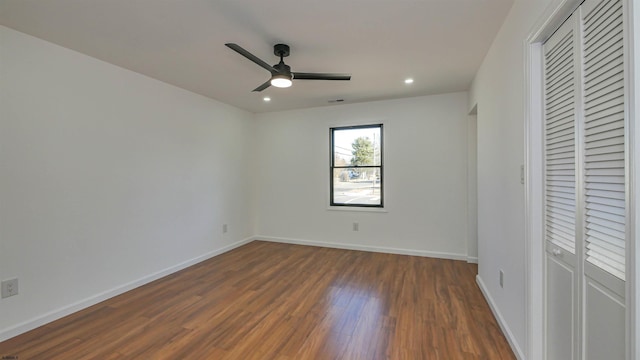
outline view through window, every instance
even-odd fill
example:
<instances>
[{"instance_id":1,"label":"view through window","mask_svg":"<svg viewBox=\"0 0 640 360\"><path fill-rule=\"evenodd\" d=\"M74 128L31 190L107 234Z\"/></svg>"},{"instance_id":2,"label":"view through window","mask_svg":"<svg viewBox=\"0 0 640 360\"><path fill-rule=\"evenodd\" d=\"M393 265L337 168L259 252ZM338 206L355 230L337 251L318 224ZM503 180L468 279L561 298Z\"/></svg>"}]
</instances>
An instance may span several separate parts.
<instances>
[{"instance_id":1,"label":"view through window","mask_svg":"<svg viewBox=\"0 0 640 360\"><path fill-rule=\"evenodd\" d=\"M331 146L331 181L330 202L331 206L383 207L383 177L382 124L370 125L330 128Z\"/></svg>"}]
</instances>

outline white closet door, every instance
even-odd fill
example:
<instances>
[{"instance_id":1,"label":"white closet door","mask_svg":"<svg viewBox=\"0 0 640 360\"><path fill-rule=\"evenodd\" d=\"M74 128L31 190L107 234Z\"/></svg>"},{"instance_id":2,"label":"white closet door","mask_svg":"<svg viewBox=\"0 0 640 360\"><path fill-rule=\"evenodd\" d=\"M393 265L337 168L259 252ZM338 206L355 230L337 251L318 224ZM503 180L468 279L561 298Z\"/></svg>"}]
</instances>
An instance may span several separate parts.
<instances>
[{"instance_id":1,"label":"white closet door","mask_svg":"<svg viewBox=\"0 0 640 360\"><path fill-rule=\"evenodd\" d=\"M543 46L545 70L544 86L545 92L545 126L544 130L545 168L545 217L547 298L546 309L547 337L547 360L575 359L578 351L578 303L579 279L576 275L576 229L579 229L576 222L577 199L576 188L576 129L577 119L576 106L579 101L578 65L577 48L578 44L577 29L577 16L572 15Z\"/></svg>"},{"instance_id":2,"label":"white closet door","mask_svg":"<svg viewBox=\"0 0 640 360\"><path fill-rule=\"evenodd\" d=\"M585 210L584 221L584 309L584 350L586 359L625 359L625 297L626 206L625 111L623 6L621 0L587 0L581 7L583 34L583 75L584 137L581 142L584 149L583 206Z\"/></svg>"},{"instance_id":3,"label":"white closet door","mask_svg":"<svg viewBox=\"0 0 640 360\"><path fill-rule=\"evenodd\" d=\"M544 44L545 131L544 135L546 279L546 359L625 359L625 278L627 231L627 158L626 153L627 119L625 107L625 71L623 11L622 0L585 0L575 12Z\"/></svg>"}]
</instances>

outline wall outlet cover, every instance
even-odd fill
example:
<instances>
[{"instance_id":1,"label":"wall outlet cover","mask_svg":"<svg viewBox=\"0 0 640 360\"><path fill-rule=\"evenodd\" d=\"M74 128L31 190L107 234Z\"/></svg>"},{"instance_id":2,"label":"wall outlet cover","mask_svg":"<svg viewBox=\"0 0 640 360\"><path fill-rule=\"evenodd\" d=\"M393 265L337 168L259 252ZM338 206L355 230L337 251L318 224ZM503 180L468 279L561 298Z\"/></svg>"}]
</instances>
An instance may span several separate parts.
<instances>
[{"instance_id":1,"label":"wall outlet cover","mask_svg":"<svg viewBox=\"0 0 640 360\"><path fill-rule=\"evenodd\" d=\"M1 298L5 298L19 294L18 293L18 280L19 279L15 278L14 279L6 280L1 282L0 287L1 285Z\"/></svg>"}]
</instances>

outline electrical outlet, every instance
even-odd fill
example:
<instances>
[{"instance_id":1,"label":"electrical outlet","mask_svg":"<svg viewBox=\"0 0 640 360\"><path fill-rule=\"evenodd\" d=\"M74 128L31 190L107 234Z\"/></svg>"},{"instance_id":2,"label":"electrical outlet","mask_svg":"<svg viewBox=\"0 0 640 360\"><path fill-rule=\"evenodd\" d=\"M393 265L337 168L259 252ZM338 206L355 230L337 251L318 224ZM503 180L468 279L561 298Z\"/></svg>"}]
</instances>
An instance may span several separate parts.
<instances>
[{"instance_id":1,"label":"electrical outlet","mask_svg":"<svg viewBox=\"0 0 640 360\"><path fill-rule=\"evenodd\" d=\"M353 225L353 231L359 231L359 224L358 222L354 222Z\"/></svg>"},{"instance_id":2,"label":"electrical outlet","mask_svg":"<svg viewBox=\"0 0 640 360\"><path fill-rule=\"evenodd\" d=\"M499 283L501 288L505 287L504 286L504 272L501 268L499 271Z\"/></svg>"},{"instance_id":3,"label":"electrical outlet","mask_svg":"<svg viewBox=\"0 0 640 360\"><path fill-rule=\"evenodd\" d=\"M1 282L1 298L5 298L19 294L18 293L18 279L16 278L14 279L6 280Z\"/></svg>"},{"instance_id":4,"label":"electrical outlet","mask_svg":"<svg viewBox=\"0 0 640 360\"><path fill-rule=\"evenodd\" d=\"M225 233L229 232L228 231L228 226L227 224L223 224L222 228L222 232Z\"/></svg>"}]
</instances>

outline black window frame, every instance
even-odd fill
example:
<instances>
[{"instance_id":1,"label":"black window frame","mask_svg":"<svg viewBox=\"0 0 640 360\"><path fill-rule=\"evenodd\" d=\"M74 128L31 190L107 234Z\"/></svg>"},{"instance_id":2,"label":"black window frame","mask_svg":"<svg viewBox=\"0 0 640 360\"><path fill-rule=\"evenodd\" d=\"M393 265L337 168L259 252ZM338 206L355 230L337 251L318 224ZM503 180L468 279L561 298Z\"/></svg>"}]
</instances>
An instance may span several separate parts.
<instances>
[{"instance_id":1,"label":"black window frame","mask_svg":"<svg viewBox=\"0 0 640 360\"><path fill-rule=\"evenodd\" d=\"M352 207L375 208L384 208L384 137L383 124L368 124L366 125L343 126L330 128L330 167L329 171L330 181L330 207ZM334 135L336 131L362 129L366 129L368 128L380 128L380 134L379 146L380 150L380 165L368 166L356 166L352 165L338 166L335 165L335 156ZM380 197L380 204L368 204L336 203L334 200L334 169L357 169L359 168L370 168L379 169Z\"/></svg>"}]
</instances>

